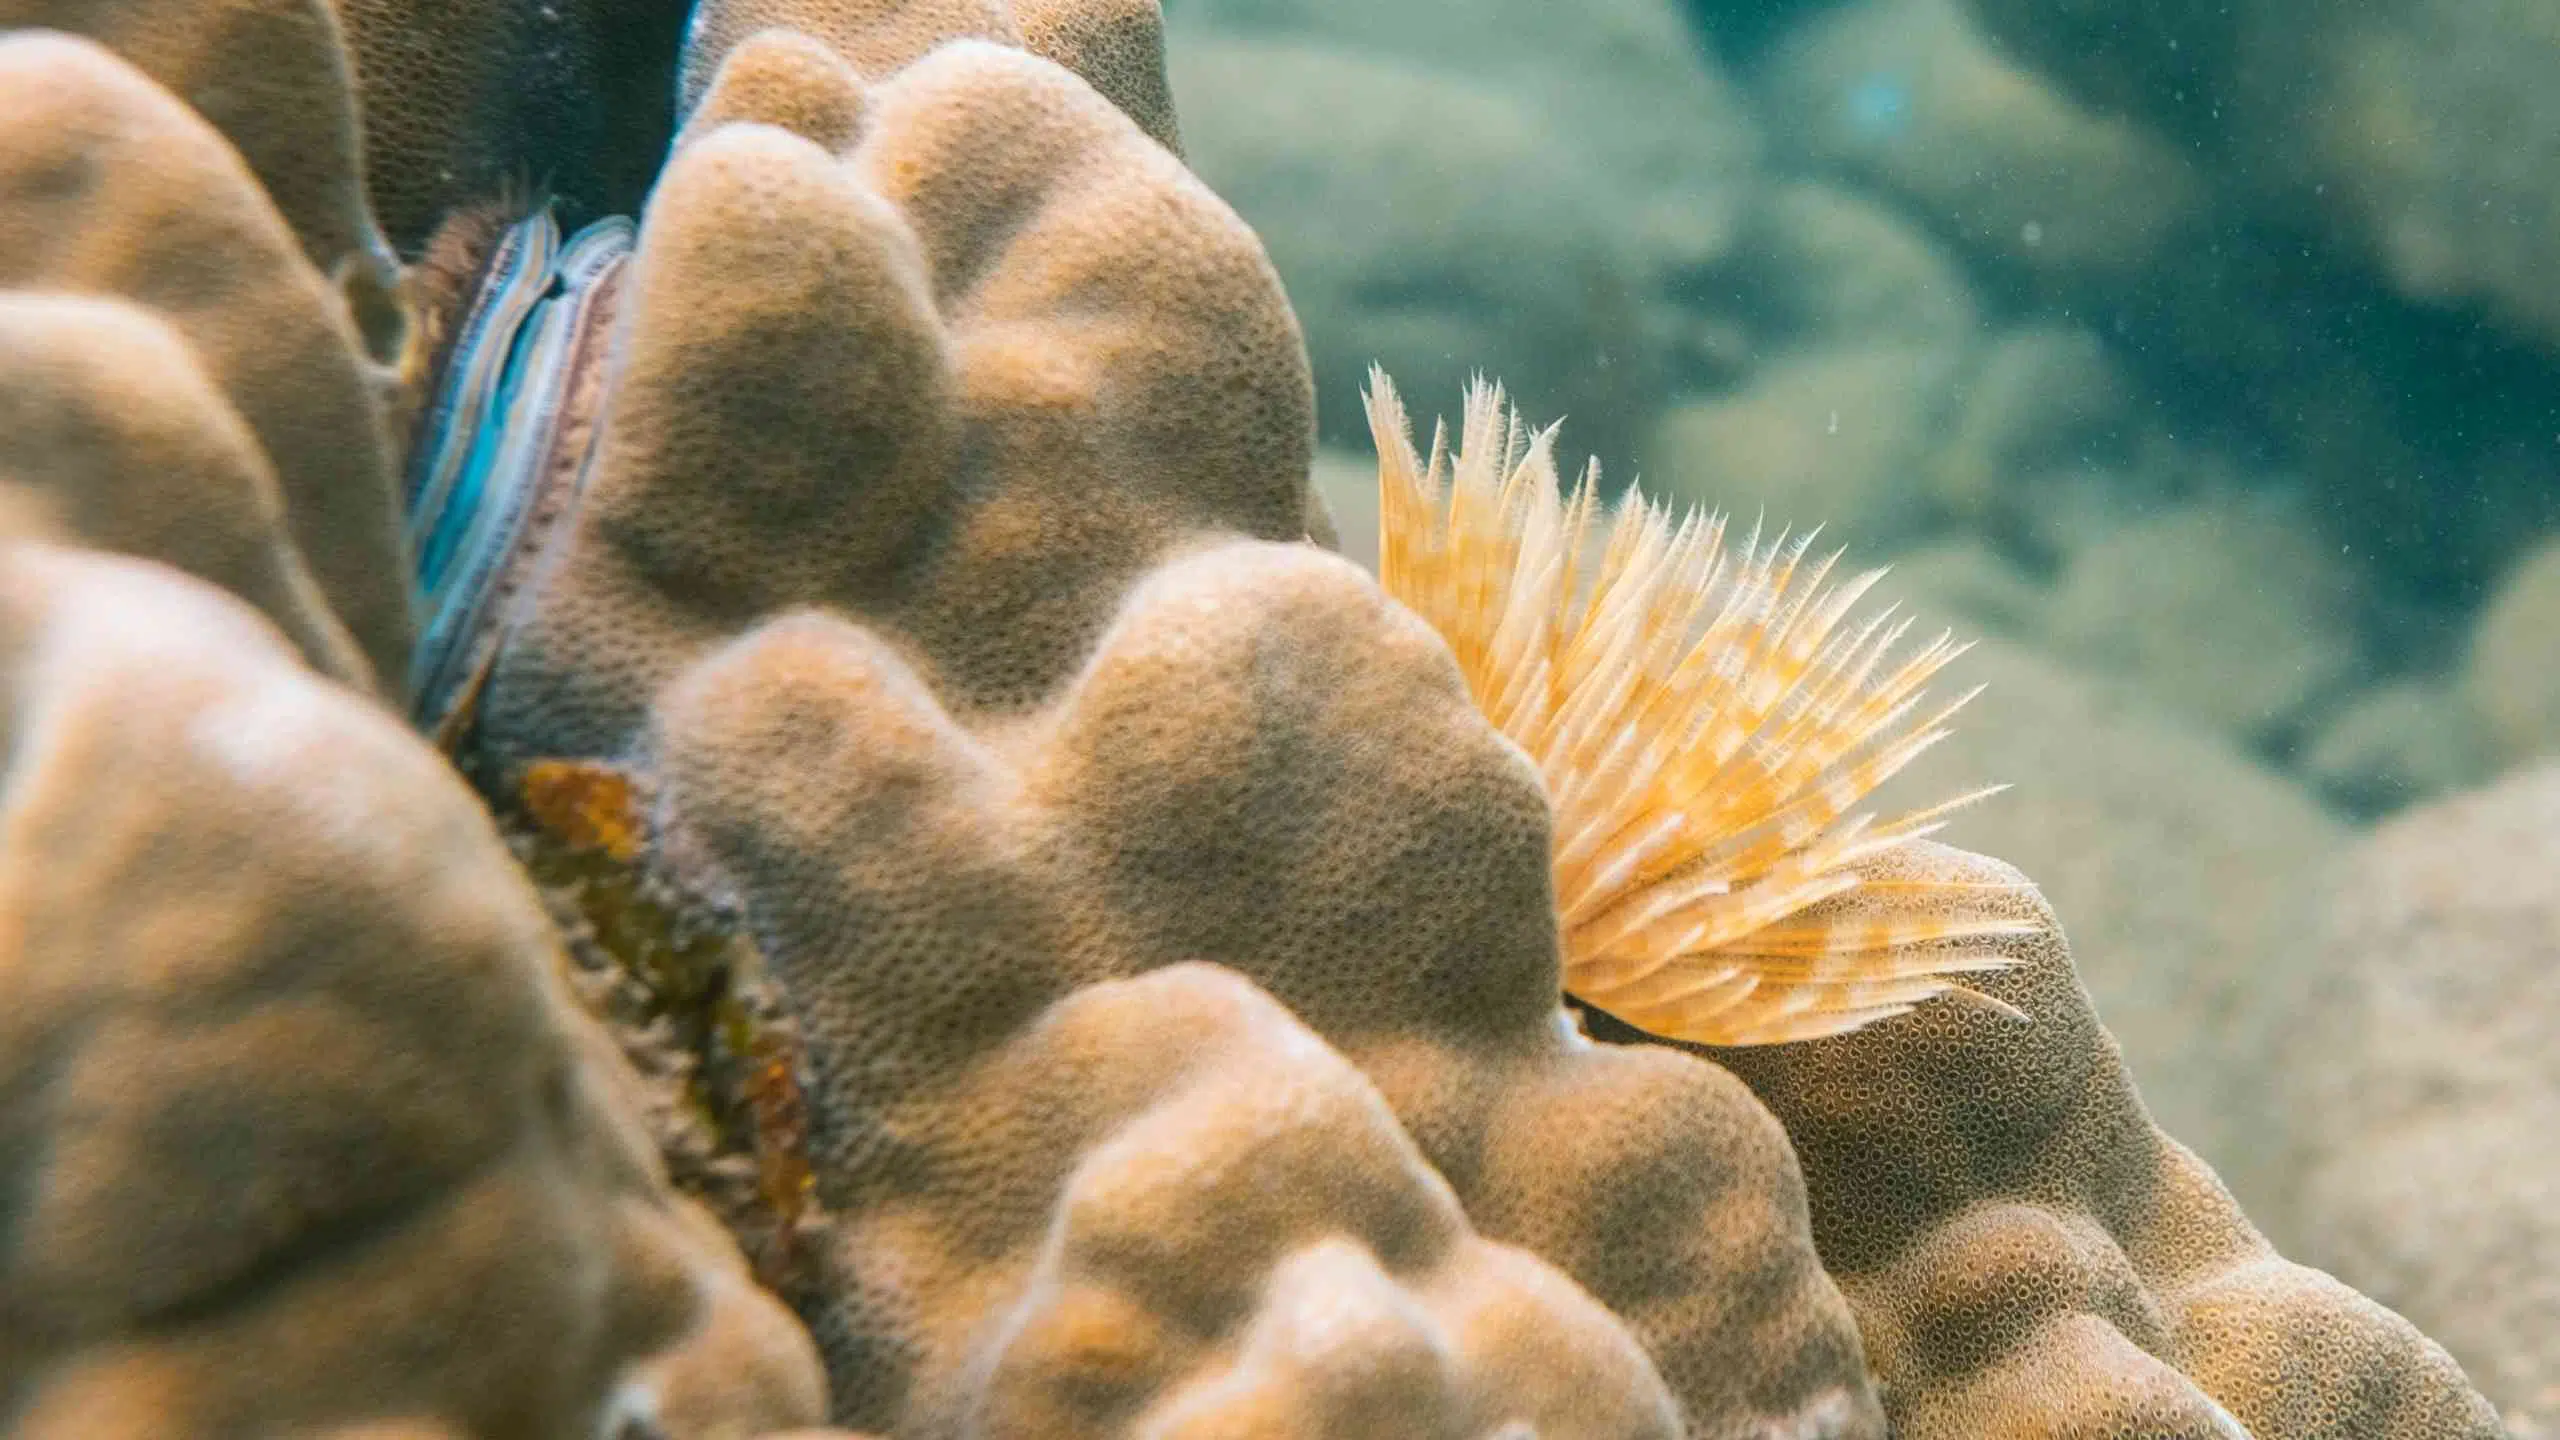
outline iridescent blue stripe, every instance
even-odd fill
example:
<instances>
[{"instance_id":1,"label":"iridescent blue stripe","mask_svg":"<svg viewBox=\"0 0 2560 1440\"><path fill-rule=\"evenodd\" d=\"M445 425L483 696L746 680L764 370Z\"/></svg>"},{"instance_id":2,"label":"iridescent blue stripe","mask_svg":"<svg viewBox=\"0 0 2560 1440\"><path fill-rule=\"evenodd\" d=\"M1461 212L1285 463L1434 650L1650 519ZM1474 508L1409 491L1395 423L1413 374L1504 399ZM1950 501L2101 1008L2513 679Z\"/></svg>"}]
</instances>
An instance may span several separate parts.
<instances>
[{"instance_id":1,"label":"iridescent blue stripe","mask_svg":"<svg viewBox=\"0 0 2560 1440\"><path fill-rule=\"evenodd\" d=\"M547 279L559 238L556 224L546 210L520 223L502 236L477 299L455 340L442 388L425 422L433 445L408 498L407 532L411 555L422 555L422 542L446 512L459 471L470 452L470 439L478 434L487 395L498 383L494 370L512 344L513 335Z\"/></svg>"},{"instance_id":2,"label":"iridescent blue stripe","mask_svg":"<svg viewBox=\"0 0 2560 1440\"><path fill-rule=\"evenodd\" d=\"M493 590L520 539L551 460L581 341L602 282L631 252L634 227L621 217L595 222L564 246L548 212L532 216L505 235L462 331L431 416L406 526L425 620L408 679L421 719L439 721L448 697L471 672L472 648Z\"/></svg>"}]
</instances>

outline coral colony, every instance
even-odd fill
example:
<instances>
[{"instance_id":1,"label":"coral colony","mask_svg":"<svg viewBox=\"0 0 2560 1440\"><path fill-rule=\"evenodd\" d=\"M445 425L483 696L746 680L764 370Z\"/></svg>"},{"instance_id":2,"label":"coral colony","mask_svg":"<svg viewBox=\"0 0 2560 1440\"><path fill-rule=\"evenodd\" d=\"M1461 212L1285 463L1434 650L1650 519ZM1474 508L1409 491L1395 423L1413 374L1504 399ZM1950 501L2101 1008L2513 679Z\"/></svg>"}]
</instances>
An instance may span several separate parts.
<instances>
[{"instance_id":1,"label":"coral colony","mask_svg":"<svg viewBox=\"0 0 2560 1440\"><path fill-rule=\"evenodd\" d=\"M1373 380L1383 574L1318 545L1315 385L1299 324L1256 235L1180 157L1157 8L1145 0L708 0L691 7L238 0L0 1L0 879L0 1430L32 1440L1335 1436L2492 1438L2499 1423L2453 1361L2394 1313L2273 1251L2205 1166L2152 1123L2029 877L1930 838L1950 805L1876 817L1879 789L1936 743L1958 701L1923 694L1960 646L1922 643L1809 545L1577 483L1489 386L1468 395L1456 443L1417 453L1393 386Z\"/></svg>"}]
</instances>

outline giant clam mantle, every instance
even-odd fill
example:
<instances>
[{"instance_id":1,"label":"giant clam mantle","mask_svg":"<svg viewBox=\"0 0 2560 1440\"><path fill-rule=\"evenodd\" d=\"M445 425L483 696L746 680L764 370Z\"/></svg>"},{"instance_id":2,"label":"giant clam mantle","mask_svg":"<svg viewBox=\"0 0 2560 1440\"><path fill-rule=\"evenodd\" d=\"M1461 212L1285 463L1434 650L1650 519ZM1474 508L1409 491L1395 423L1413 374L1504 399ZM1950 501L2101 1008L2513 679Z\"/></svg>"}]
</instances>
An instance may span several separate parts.
<instances>
[{"instance_id":1,"label":"giant clam mantle","mask_svg":"<svg viewBox=\"0 0 2560 1440\"><path fill-rule=\"evenodd\" d=\"M596 220L564 242L552 211L545 206L501 233L437 371L406 480L404 531L420 590L422 623L408 682L417 721L449 746L455 743L500 645L506 606L545 538L580 498L601 428L614 306L636 228L622 216Z\"/></svg>"}]
</instances>

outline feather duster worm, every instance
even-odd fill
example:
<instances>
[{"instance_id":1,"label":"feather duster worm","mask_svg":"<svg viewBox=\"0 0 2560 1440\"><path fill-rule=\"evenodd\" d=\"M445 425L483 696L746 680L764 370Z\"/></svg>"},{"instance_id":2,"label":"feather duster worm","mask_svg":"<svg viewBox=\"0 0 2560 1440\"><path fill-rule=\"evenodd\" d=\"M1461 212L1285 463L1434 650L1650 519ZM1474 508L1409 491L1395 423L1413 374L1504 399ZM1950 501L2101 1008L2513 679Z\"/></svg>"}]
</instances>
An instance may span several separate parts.
<instances>
[{"instance_id":1,"label":"feather duster worm","mask_svg":"<svg viewBox=\"0 0 2560 1440\"><path fill-rule=\"evenodd\" d=\"M1469 389L1457 451L1440 428L1427 460L1416 453L1404 408L1386 375L1374 370L1366 406L1380 460L1381 582L1444 636L1479 707L1541 770L1554 811L1554 875L1567 993L1653 1034L1708 1045L1770 1044L1845 1033L1946 995L2018 1014L1959 979L2013 963L1974 942L2033 929L2017 921L1962 918L1968 885L1903 884L1875 918L1831 918L1823 902L1862 889L1861 866L1938 830L1950 812L1997 791L1995 786L1883 822L1856 807L1945 734L1944 724L1973 694L1925 709L1925 685L1966 648L1945 635L1900 656L1910 623L1889 609L1850 619L1882 570L1832 583L1839 554L1810 558L1812 535L1730 543L1722 516L1673 513L1632 491L1604 518L1594 461L1568 493L1553 461L1554 427L1532 432L1483 381Z\"/></svg>"}]
</instances>

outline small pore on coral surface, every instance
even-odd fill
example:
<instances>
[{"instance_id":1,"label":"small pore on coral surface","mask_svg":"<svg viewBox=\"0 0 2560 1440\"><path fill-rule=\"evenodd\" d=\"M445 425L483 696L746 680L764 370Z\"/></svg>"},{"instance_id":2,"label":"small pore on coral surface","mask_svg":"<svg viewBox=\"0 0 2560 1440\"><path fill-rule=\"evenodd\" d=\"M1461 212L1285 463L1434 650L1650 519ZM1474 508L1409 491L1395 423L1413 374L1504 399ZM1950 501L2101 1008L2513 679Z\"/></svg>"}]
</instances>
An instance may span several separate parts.
<instances>
[{"instance_id":1,"label":"small pore on coral surface","mask_svg":"<svg viewBox=\"0 0 2560 1440\"><path fill-rule=\"evenodd\" d=\"M1851 619L1883 570L1832 583L1839 553L1809 559L1812 535L1729 542L1725 518L1696 511L1680 517L1632 490L1604 516L1595 461L1567 493L1553 460L1554 427L1532 432L1486 382L1469 387L1457 451L1438 428L1427 460L1416 452L1404 407L1385 373L1374 369L1366 405L1380 461L1381 582L1444 636L1480 709L1538 765L1554 811L1554 876L1567 993L1653 1034L1708 1045L1764 1045L1845 1033L1946 995L2025 1017L1959 979L2015 963L1979 942L2033 931L2029 922L1965 917L1974 884L1900 883L1889 896L1861 879L1861 867L1937 831L1953 811L2002 789L1996 785L1882 822L1858 806L1946 734L1945 723L1974 693L1930 709L1925 686L1966 648L1945 634L1903 655L1910 622L1891 607ZM1825 904L1855 890L1869 901L1852 920Z\"/></svg>"}]
</instances>

